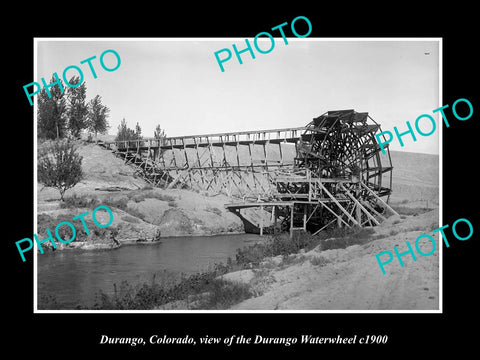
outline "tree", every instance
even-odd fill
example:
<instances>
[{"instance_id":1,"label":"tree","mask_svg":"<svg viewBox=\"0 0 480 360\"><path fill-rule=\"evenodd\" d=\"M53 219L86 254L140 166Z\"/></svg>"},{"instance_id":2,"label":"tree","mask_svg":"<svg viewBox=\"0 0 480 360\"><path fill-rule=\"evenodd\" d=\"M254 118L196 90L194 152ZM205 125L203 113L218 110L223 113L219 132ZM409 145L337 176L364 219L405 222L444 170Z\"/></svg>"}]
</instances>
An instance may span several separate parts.
<instances>
[{"instance_id":1,"label":"tree","mask_svg":"<svg viewBox=\"0 0 480 360\"><path fill-rule=\"evenodd\" d=\"M166 137L166 135L163 129L162 130L160 124L158 124L155 129L154 134L154 138L157 139L162 139Z\"/></svg>"},{"instance_id":2,"label":"tree","mask_svg":"<svg viewBox=\"0 0 480 360\"><path fill-rule=\"evenodd\" d=\"M49 88L50 98L44 86L40 92L38 97L37 126L38 137L46 139L59 139L64 137L66 133L66 124L67 120L66 115L66 104L65 93L61 90L59 85L56 85ZM57 79L52 75L52 79L50 80L50 84L54 83ZM63 89L65 88L62 81L60 79L59 81Z\"/></svg>"},{"instance_id":3,"label":"tree","mask_svg":"<svg viewBox=\"0 0 480 360\"><path fill-rule=\"evenodd\" d=\"M96 133L105 134L109 127L107 119L111 110L106 106L102 104L101 97L102 96L98 95L89 102L88 107L87 126L89 131L95 133L95 138L98 134Z\"/></svg>"},{"instance_id":4,"label":"tree","mask_svg":"<svg viewBox=\"0 0 480 360\"><path fill-rule=\"evenodd\" d=\"M67 100L68 104L67 109L68 128L73 137L77 138L80 136L80 132L87 127L87 120L88 108L86 104L86 85L84 81L82 84L76 87L68 87L67 92ZM70 84L75 85L79 83L80 79L77 75L77 77L72 77L69 81Z\"/></svg>"},{"instance_id":5,"label":"tree","mask_svg":"<svg viewBox=\"0 0 480 360\"><path fill-rule=\"evenodd\" d=\"M128 128L125 118L123 118L120 125L118 127L118 131L115 140L116 141L134 140L138 138L134 130Z\"/></svg>"},{"instance_id":6,"label":"tree","mask_svg":"<svg viewBox=\"0 0 480 360\"><path fill-rule=\"evenodd\" d=\"M63 140L58 140L51 144L39 149L39 154L37 172L37 178L39 182L45 186L57 188L60 193L61 201L64 201L64 195L65 191L75 186L83 177L83 173L81 165L82 161L82 157L76 152L75 146L72 142Z\"/></svg>"},{"instance_id":7,"label":"tree","mask_svg":"<svg viewBox=\"0 0 480 360\"><path fill-rule=\"evenodd\" d=\"M135 131L136 139L140 140L141 138L142 140L141 132L141 128L138 122L136 124Z\"/></svg>"},{"instance_id":8,"label":"tree","mask_svg":"<svg viewBox=\"0 0 480 360\"><path fill-rule=\"evenodd\" d=\"M154 134L154 138L158 140L159 140L160 145L164 145L164 140L166 137L165 131L162 129L161 128L160 124L159 124L155 127ZM165 150L161 148L160 149L160 154L163 154Z\"/></svg>"}]
</instances>

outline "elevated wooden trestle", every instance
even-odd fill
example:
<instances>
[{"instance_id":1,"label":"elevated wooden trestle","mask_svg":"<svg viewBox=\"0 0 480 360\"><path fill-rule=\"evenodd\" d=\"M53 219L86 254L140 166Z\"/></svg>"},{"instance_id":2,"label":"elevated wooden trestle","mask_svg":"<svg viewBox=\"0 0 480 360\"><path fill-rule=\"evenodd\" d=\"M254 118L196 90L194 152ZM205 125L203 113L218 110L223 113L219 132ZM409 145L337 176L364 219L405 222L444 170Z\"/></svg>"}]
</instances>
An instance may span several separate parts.
<instances>
[{"instance_id":1,"label":"elevated wooden trestle","mask_svg":"<svg viewBox=\"0 0 480 360\"><path fill-rule=\"evenodd\" d=\"M389 152L382 156L375 135L381 128L367 113L358 113L353 110L340 110L325 112L304 127L208 134L136 140L116 141L102 144L135 168L137 174L154 186L167 189L176 187L194 189L212 194L225 193L233 200L224 206L261 233L279 230L292 232L299 229L316 233L326 228L338 226L373 226L384 220L387 212L395 213L388 204L392 183L392 166Z\"/></svg>"}]
</instances>

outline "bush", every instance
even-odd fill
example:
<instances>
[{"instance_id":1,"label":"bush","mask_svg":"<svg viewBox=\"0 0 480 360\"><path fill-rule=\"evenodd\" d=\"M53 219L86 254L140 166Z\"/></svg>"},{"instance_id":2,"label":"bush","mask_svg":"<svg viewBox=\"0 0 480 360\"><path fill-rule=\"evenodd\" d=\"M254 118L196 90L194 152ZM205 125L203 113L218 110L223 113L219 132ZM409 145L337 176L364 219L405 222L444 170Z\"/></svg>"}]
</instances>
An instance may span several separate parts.
<instances>
[{"instance_id":1,"label":"bush","mask_svg":"<svg viewBox=\"0 0 480 360\"><path fill-rule=\"evenodd\" d=\"M90 198L83 196L77 196L77 194L73 194L73 195L69 197L64 199L64 202L60 203L60 207L63 208L90 208L92 209L99 205L99 201L96 197Z\"/></svg>"},{"instance_id":2,"label":"bush","mask_svg":"<svg viewBox=\"0 0 480 360\"><path fill-rule=\"evenodd\" d=\"M56 141L51 145L47 145L39 150L37 170L38 181L45 186L50 187L57 188L60 193L61 201L64 201L64 195L65 191L73 187L83 179L83 172L81 167L82 157L76 151L74 143L67 141Z\"/></svg>"},{"instance_id":3,"label":"bush","mask_svg":"<svg viewBox=\"0 0 480 360\"><path fill-rule=\"evenodd\" d=\"M37 218L38 227L37 232L39 239L42 239L47 237L46 229L49 228L53 236L55 236L54 230L59 223L64 222L68 222L72 223L72 217L75 215L69 214L60 214L55 218L51 216L43 214L39 214ZM85 223L90 232L94 232L98 236L105 236L106 233L114 230L112 229L99 229L90 218L85 218ZM84 241L87 237L84 227L79 223L73 223L76 231L75 241ZM68 226L63 226L58 229L59 237L68 241L73 235L72 229ZM42 243L42 248L52 247L50 242Z\"/></svg>"},{"instance_id":4,"label":"bush","mask_svg":"<svg viewBox=\"0 0 480 360\"><path fill-rule=\"evenodd\" d=\"M292 239L289 236L289 234L283 234L273 235L266 243L258 243L238 250L236 256L236 263L244 267L248 267L252 265L258 265L265 257L272 257L280 255L284 256L295 253L302 249L310 250L319 244L321 240L321 236L313 236L308 233L295 232Z\"/></svg>"},{"instance_id":5,"label":"bush","mask_svg":"<svg viewBox=\"0 0 480 360\"><path fill-rule=\"evenodd\" d=\"M151 309L175 301L187 299L192 296L197 296L206 292L207 296L203 299L201 304L195 305L200 307L205 306L210 308L231 306L237 298L240 302L246 296L250 295L246 288L234 286L226 285L223 280L215 279L229 270L228 265L216 264L213 269L205 272L201 272L193 274L187 277L182 276L180 280L172 280L172 276L165 276L165 279L170 279L160 284L156 281L156 276L154 275L150 283L145 283L134 286L125 281L122 282L119 287L114 283L114 292L112 296L101 291L96 294L96 298L93 307L95 309L123 310L130 309ZM219 304L215 303L220 300Z\"/></svg>"},{"instance_id":6,"label":"bush","mask_svg":"<svg viewBox=\"0 0 480 360\"><path fill-rule=\"evenodd\" d=\"M227 281L219 279L216 279L210 284L208 293L198 304L194 305L194 308L201 309L228 309L233 305L238 303L253 296L249 286L246 284Z\"/></svg>"},{"instance_id":7,"label":"bush","mask_svg":"<svg viewBox=\"0 0 480 360\"><path fill-rule=\"evenodd\" d=\"M310 263L314 266L318 266L321 267L326 265L330 262L327 259L322 256L318 256L310 259Z\"/></svg>"},{"instance_id":8,"label":"bush","mask_svg":"<svg viewBox=\"0 0 480 360\"><path fill-rule=\"evenodd\" d=\"M361 245L369 242L379 237L373 236L374 230L370 228L351 227L353 228L346 228L336 229L330 233L334 239L330 239L321 243L321 249L324 250L344 248L357 244Z\"/></svg>"}]
</instances>

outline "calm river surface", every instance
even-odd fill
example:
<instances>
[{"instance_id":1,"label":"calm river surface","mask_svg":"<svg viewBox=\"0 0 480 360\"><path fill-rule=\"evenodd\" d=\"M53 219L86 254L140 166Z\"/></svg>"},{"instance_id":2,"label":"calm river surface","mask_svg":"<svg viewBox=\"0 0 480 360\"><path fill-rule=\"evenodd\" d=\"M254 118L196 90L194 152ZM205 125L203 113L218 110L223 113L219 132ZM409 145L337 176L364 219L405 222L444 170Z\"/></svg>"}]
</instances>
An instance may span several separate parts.
<instances>
[{"instance_id":1,"label":"calm river surface","mask_svg":"<svg viewBox=\"0 0 480 360\"><path fill-rule=\"evenodd\" d=\"M139 283L152 280L152 276L156 273L157 279L162 276L178 276L183 273L189 274L204 270L216 263L225 262L230 257L234 258L236 250L263 240L260 236L252 234L241 234L237 235L223 235L203 237L187 237L163 238L160 243L152 244L125 245L115 250L94 251L68 250L38 254L37 258L38 262L38 298L45 296L54 296L62 309L74 309L77 304L92 305L97 292L101 290L106 293L113 293L113 286L115 282L118 286L124 279L133 285Z\"/></svg>"}]
</instances>

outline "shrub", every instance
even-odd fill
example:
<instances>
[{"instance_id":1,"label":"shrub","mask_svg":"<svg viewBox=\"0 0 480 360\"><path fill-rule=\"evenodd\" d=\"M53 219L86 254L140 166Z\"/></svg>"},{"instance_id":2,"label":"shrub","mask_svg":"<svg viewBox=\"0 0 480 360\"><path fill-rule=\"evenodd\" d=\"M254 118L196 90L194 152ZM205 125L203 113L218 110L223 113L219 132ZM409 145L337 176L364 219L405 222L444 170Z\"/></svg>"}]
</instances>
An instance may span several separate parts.
<instances>
[{"instance_id":1,"label":"shrub","mask_svg":"<svg viewBox=\"0 0 480 360\"><path fill-rule=\"evenodd\" d=\"M37 171L38 181L45 186L50 187L57 188L60 193L61 201L64 201L64 195L65 191L73 187L83 179L83 172L81 167L82 157L76 151L74 143L67 141L59 141L54 142L52 145L48 145L40 149L38 158Z\"/></svg>"},{"instance_id":2,"label":"shrub","mask_svg":"<svg viewBox=\"0 0 480 360\"><path fill-rule=\"evenodd\" d=\"M206 292L208 293L201 304L195 305L200 307L204 306L210 308L222 308L230 306L236 301L240 301L251 295L245 287L233 285L227 285L225 281L216 279L219 276L225 274L228 270L228 266L221 264L216 264L210 271L196 273L187 277L183 275L180 280L173 280L171 276L163 276L163 283L159 284L156 280L155 274L150 283L145 283L134 286L124 280L118 288L115 283L113 295L106 294L105 292L101 291L96 294L95 301L93 305L93 309L115 309L119 310L134 309L151 309L175 301L188 299L191 295L196 296Z\"/></svg>"},{"instance_id":3,"label":"shrub","mask_svg":"<svg viewBox=\"0 0 480 360\"><path fill-rule=\"evenodd\" d=\"M73 194L73 195L64 199L64 202L60 203L60 207L63 208L92 208L92 209L99 205L99 201L96 197L90 198L89 198L85 196L78 196L77 194Z\"/></svg>"},{"instance_id":4,"label":"shrub","mask_svg":"<svg viewBox=\"0 0 480 360\"><path fill-rule=\"evenodd\" d=\"M40 239L47 237L46 229L49 228L53 236L55 236L54 230L59 223L64 222L68 222L72 223L72 217L75 215L69 214L60 214L54 218L51 216L43 214L39 214L37 218L38 227L37 232ZM99 229L90 218L86 218L84 219L86 226L90 232L95 232L96 235L104 236L106 231L112 231L112 229ZM87 236L84 227L79 223L73 223L76 231L75 241L83 241ZM63 226L58 229L59 237L66 240L70 239L73 235L72 229L68 226ZM41 245L43 249L51 246L51 242L47 242ZM97 231L101 231L102 233L98 235Z\"/></svg>"},{"instance_id":5,"label":"shrub","mask_svg":"<svg viewBox=\"0 0 480 360\"><path fill-rule=\"evenodd\" d=\"M292 239L289 236L289 234L283 234L273 235L266 243L258 243L238 250L236 254L236 260L237 264L247 267L253 265L258 265L264 258L277 256L279 255L286 256L290 254L297 253L300 249L311 250L320 243L322 237L313 236L308 233L295 232Z\"/></svg>"},{"instance_id":6,"label":"shrub","mask_svg":"<svg viewBox=\"0 0 480 360\"><path fill-rule=\"evenodd\" d=\"M330 262L327 259L322 256L317 256L310 259L310 263L314 266L317 266L321 267L326 265Z\"/></svg>"},{"instance_id":7,"label":"shrub","mask_svg":"<svg viewBox=\"0 0 480 360\"><path fill-rule=\"evenodd\" d=\"M207 296L201 299L199 303L193 306L193 308L202 309L228 309L233 305L238 303L253 296L249 286L243 283L234 282L218 279L216 279L211 282Z\"/></svg>"},{"instance_id":8,"label":"shrub","mask_svg":"<svg viewBox=\"0 0 480 360\"><path fill-rule=\"evenodd\" d=\"M344 248L357 244L361 245L369 242L379 237L373 235L374 230L370 228L365 228L353 227L351 228L342 228L332 232L333 238L328 240L321 243L321 249L324 250ZM340 234L342 236L334 236Z\"/></svg>"}]
</instances>

